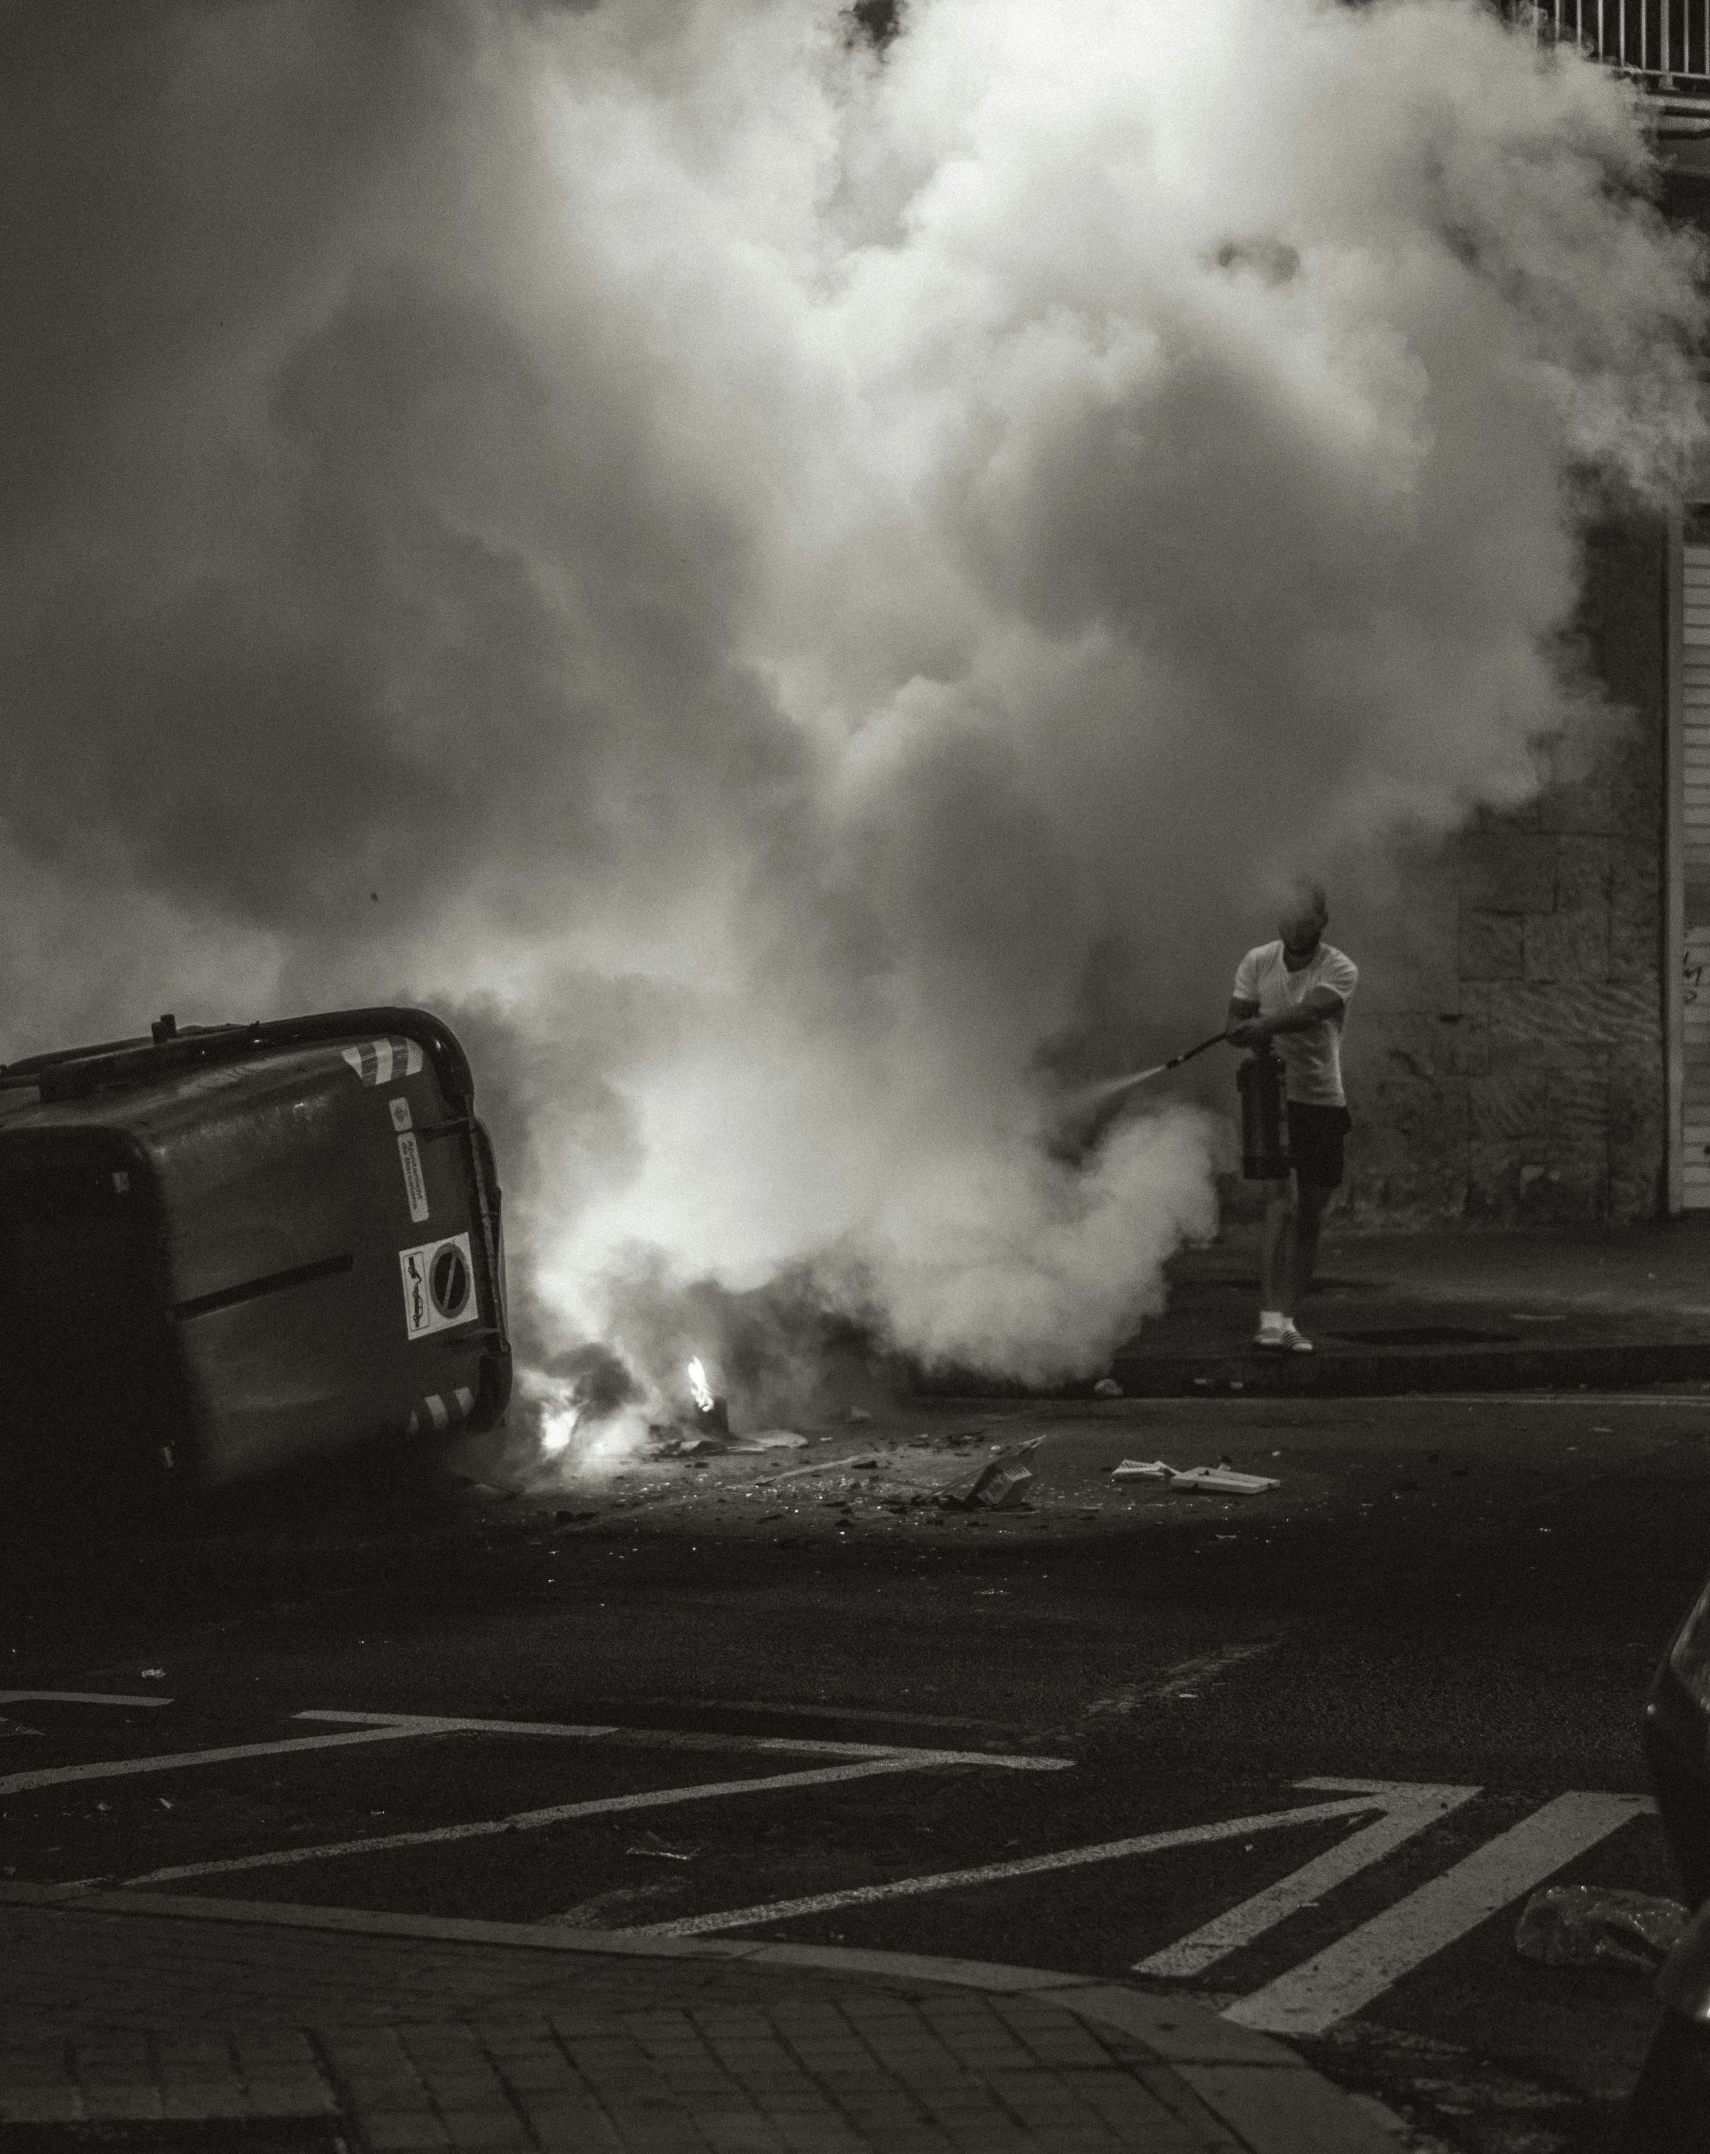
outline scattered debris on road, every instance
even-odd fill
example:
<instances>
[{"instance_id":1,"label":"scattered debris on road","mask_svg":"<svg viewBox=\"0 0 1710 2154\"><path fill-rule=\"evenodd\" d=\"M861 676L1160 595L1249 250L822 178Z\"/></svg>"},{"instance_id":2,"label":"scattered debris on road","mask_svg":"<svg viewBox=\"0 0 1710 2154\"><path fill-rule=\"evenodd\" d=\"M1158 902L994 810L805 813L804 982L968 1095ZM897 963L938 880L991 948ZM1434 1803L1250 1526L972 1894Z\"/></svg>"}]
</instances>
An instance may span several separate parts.
<instances>
[{"instance_id":1,"label":"scattered debris on road","mask_svg":"<svg viewBox=\"0 0 1710 2154\"><path fill-rule=\"evenodd\" d=\"M1281 1482L1276 1478L1245 1473L1224 1465L1213 1467L1190 1468L1175 1476L1171 1485L1218 1493L1257 1494L1280 1488Z\"/></svg>"},{"instance_id":2,"label":"scattered debris on road","mask_svg":"<svg viewBox=\"0 0 1710 2154\"><path fill-rule=\"evenodd\" d=\"M1034 1476L1031 1469L1020 1462L1033 1452L1041 1439L1037 1437L993 1457L972 1474L939 1488L931 1498L938 1507L959 1510L981 1508L997 1510L1018 1508Z\"/></svg>"},{"instance_id":3,"label":"scattered debris on road","mask_svg":"<svg viewBox=\"0 0 1710 2154\"><path fill-rule=\"evenodd\" d=\"M761 1485L773 1486L806 1476L842 1470L846 1471L875 1469L879 1463L875 1454L865 1454L857 1457L840 1457L824 1459L768 1476Z\"/></svg>"},{"instance_id":4,"label":"scattered debris on road","mask_svg":"<svg viewBox=\"0 0 1710 2154\"><path fill-rule=\"evenodd\" d=\"M1125 1459L1110 1471L1112 1480L1119 1482L1154 1480L1174 1488L1225 1494L1259 1494L1281 1487L1278 1478L1240 1472L1225 1462L1212 1466L1177 1468L1162 1460L1142 1461Z\"/></svg>"},{"instance_id":5,"label":"scattered debris on road","mask_svg":"<svg viewBox=\"0 0 1710 2154\"><path fill-rule=\"evenodd\" d=\"M656 1833L650 1830L643 1832L636 1842L625 1848L627 1856L687 1863L696 1859L700 1849L685 1849L673 1846Z\"/></svg>"},{"instance_id":6,"label":"scattered debris on road","mask_svg":"<svg viewBox=\"0 0 1710 2154\"><path fill-rule=\"evenodd\" d=\"M1058 1443L1032 1455L1063 1423L1036 1410L1001 1410L947 1425L928 1420L929 1408L868 1415L867 1424L851 1430L846 1407L833 1418L791 1428L735 1429L726 1436L704 1435L685 1416L653 1427L649 1442L617 1463L569 1480L558 1470L547 1486L495 1495L529 1494L561 1537L608 1528L678 1530L678 1521L747 1532L784 1544L798 1533L862 1538L935 1530L956 1537L985 1526L996 1536L1118 1531L1142 1524L1152 1512L1172 1509L1184 1492L1206 1498L1208 1508L1284 1489L1269 1473L1247 1472L1227 1456L1201 1464L1128 1458L1111 1467L1113 1445L1094 1458ZM1316 1479L1309 1471L1290 1479L1287 1492L1300 1501L1317 1501ZM1264 1465L1265 1453L1257 1450L1248 1463Z\"/></svg>"},{"instance_id":7,"label":"scattered debris on road","mask_svg":"<svg viewBox=\"0 0 1710 2154\"><path fill-rule=\"evenodd\" d=\"M699 1458L730 1453L745 1454L806 1447L808 1438L795 1432L777 1428L736 1435L725 1428L698 1427L686 1430L677 1423L649 1424L648 1456L660 1458L688 1457Z\"/></svg>"},{"instance_id":8,"label":"scattered debris on road","mask_svg":"<svg viewBox=\"0 0 1710 2154\"><path fill-rule=\"evenodd\" d=\"M1680 1939L1690 1918L1688 1909L1674 1900L1623 1889L1579 1885L1539 1889L1527 1902L1515 1929L1514 1945L1520 1957L1551 1967L1611 1967L1647 1976L1654 1974Z\"/></svg>"}]
</instances>

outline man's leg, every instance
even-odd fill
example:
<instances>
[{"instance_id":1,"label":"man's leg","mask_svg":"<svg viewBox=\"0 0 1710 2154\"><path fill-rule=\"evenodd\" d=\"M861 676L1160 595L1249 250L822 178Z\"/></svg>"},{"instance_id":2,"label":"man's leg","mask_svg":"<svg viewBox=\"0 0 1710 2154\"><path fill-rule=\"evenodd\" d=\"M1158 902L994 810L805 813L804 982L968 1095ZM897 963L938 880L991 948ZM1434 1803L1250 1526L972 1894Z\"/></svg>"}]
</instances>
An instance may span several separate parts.
<instances>
[{"instance_id":1,"label":"man's leg","mask_svg":"<svg viewBox=\"0 0 1710 2154\"><path fill-rule=\"evenodd\" d=\"M1301 1180L1299 1187L1294 1223L1293 1250L1292 1297L1288 1305L1291 1313L1305 1293L1314 1271L1324 1210L1335 1192L1333 1187Z\"/></svg>"},{"instance_id":2,"label":"man's leg","mask_svg":"<svg viewBox=\"0 0 1710 2154\"><path fill-rule=\"evenodd\" d=\"M1278 1312L1289 1318L1295 1309L1296 1229L1293 1177L1265 1182L1266 1203L1260 1250L1261 1313Z\"/></svg>"}]
</instances>

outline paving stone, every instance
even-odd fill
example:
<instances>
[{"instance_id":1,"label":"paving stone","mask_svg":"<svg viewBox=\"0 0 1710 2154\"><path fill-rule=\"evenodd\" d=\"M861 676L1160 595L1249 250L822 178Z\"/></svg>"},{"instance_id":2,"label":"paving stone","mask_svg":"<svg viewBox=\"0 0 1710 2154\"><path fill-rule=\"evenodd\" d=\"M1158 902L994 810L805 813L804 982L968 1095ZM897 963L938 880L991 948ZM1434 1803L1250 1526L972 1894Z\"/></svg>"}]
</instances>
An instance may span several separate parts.
<instances>
[{"instance_id":1,"label":"paving stone","mask_svg":"<svg viewBox=\"0 0 1710 2154\"><path fill-rule=\"evenodd\" d=\"M12 2042L0 2055L0 2117L33 2099L46 2121L93 2102L107 2116L325 2116L343 2103L370 2154L586 2149L591 2154L1173 2154L1238 2154L1236 2140L1180 2078L1118 2033L1093 2029L1047 1998L841 1974L654 1957L625 1962L476 1943L455 1945L139 1914L115 1921L0 1904L0 2012L7 2010L7 1947L47 1946L47 2010L7 2022ZM85 2029L69 2017L89 1995L112 1993L111 2023ZM1279 2091L1252 2079L1236 2090L1250 2103ZM90 1946L111 1962L91 1989Z\"/></svg>"}]
</instances>

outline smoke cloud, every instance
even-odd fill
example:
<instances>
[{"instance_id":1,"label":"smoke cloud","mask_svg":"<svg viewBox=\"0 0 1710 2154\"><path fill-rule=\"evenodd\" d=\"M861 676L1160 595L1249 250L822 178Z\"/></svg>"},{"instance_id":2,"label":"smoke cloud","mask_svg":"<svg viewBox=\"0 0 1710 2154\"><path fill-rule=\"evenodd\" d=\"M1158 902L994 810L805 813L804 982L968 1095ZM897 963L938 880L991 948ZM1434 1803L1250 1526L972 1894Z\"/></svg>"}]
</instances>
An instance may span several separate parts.
<instances>
[{"instance_id":1,"label":"smoke cloud","mask_svg":"<svg viewBox=\"0 0 1710 2154\"><path fill-rule=\"evenodd\" d=\"M0 25L0 391L8 481L0 492L0 893L6 1052L134 1028L159 1007L210 1019L404 995L442 1006L468 1034L507 1167L516 1279L542 1356L607 1340L652 1374L713 1325L768 1358L733 1314L779 1277L782 1309L841 1308L911 1353L1038 1378L1090 1370L1159 1298L1162 1259L1211 1222L1212 1119L1146 1101L1079 1163L1041 1143L1049 1070L1182 1045L1210 1030L1280 878L1335 873L1396 830L1431 834L1537 787L1539 749L1596 702L1563 660L1587 502L1664 488L1698 442L1696 253L1656 215L1632 93L1573 55L1551 60L1469 0L913 0L882 56L830 0L485 0L16 0Z\"/></svg>"}]
</instances>

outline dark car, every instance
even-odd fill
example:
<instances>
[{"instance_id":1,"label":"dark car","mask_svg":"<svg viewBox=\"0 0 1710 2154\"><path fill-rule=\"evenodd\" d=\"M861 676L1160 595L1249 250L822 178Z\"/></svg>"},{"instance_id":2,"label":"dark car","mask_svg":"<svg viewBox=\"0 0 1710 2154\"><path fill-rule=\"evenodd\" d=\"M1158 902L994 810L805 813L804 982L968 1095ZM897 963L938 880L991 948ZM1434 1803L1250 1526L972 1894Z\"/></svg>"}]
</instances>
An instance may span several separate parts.
<instances>
[{"instance_id":1,"label":"dark car","mask_svg":"<svg viewBox=\"0 0 1710 2154\"><path fill-rule=\"evenodd\" d=\"M450 1028L423 1009L381 1008L182 1030L165 1017L148 1037L33 1057L0 1070L0 1473L11 1486L112 1493L173 1484L208 1488L370 1442L419 1443L454 1427L490 1427L510 1393L499 1191L490 1139L475 1115L470 1065Z\"/></svg>"}]
</instances>

